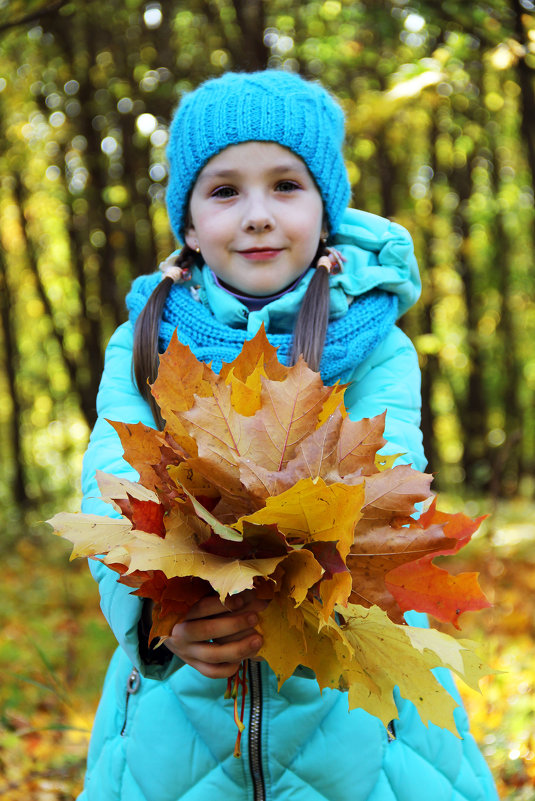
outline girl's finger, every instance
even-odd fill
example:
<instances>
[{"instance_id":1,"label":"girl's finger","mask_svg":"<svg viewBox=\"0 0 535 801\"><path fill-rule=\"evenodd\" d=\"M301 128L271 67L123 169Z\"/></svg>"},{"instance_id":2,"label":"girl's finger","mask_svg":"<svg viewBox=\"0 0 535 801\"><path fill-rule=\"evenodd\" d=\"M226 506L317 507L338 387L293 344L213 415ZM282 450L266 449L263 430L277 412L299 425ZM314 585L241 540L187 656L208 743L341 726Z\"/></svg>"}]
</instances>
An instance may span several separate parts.
<instances>
[{"instance_id":1,"label":"girl's finger","mask_svg":"<svg viewBox=\"0 0 535 801\"><path fill-rule=\"evenodd\" d=\"M185 640L191 643L204 643L214 640L218 640L236 635L241 635L238 639L243 639L243 634L256 626L258 622L258 615L254 612L242 614L228 613L212 617L201 618L187 621L179 625L181 634Z\"/></svg>"},{"instance_id":2,"label":"girl's finger","mask_svg":"<svg viewBox=\"0 0 535 801\"><path fill-rule=\"evenodd\" d=\"M241 639L251 636L256 633L254 628L250 628L246 630L238 632L238 633L224 637L217 638L212 640L214 642L218 644L225 644L230 642L234 642Z\"/></svg>"},{"instance_id":3,"label":"girl's finger","mask_svg":"<svg viewBox=\"0 0 535 801\"><path fill-rule=\"evenodd\" d=\"M262 644L262 638L256 631L252 636L232 642L223 644L213 643L198 643L190 649L191 655L194 660L208 664L239 663L243 660L256 655Z\"/></svg>"},{"instance_id":4,"label":"girl's finger","mask_svg":"<svg viewBox=\"0 0 535 801\"><path fill-rule=\"evenodd\" d=\"M218 595L214 595L206 596L196 603L189 611L184 620L188 621L208 617L212 617L231 612L235 612L262 611L267 605L268 601L257 599L254 590L246 590L241 593L228 597L223 605L220 600Z\"/></svg>"},{"instance_id":5,"label":"girl's finger","mask_svg":"<svg viewBox=\"0 0 535 801\"><path fill-rule=\"evenodd\" d=\"M186 621L215 616L227 613L229 611L221 602L218 595L210 595L203 598L194 605L191 608L184 619Z\"/></svg>"}]
</instances>

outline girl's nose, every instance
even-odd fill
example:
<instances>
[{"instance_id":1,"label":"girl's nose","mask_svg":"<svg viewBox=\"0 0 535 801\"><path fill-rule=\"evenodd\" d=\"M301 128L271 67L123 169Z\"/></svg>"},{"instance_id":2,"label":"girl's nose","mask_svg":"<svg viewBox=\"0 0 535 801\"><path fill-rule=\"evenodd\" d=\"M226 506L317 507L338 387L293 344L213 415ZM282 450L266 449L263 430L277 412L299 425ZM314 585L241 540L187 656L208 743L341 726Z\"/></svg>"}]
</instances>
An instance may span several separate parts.
<instances>
[{"instance_id":1,"label":"girl's nose","mask_svg":"<svg viewBox=\"0 0 535 801\"><path fill-rule=\"evenodd\" d=\"M242 223L242 230L249 232L263 232L271 230L275 227L275 221L266 203L259 200L251 200L243 216Z\"/></svg>"}]
</instances>

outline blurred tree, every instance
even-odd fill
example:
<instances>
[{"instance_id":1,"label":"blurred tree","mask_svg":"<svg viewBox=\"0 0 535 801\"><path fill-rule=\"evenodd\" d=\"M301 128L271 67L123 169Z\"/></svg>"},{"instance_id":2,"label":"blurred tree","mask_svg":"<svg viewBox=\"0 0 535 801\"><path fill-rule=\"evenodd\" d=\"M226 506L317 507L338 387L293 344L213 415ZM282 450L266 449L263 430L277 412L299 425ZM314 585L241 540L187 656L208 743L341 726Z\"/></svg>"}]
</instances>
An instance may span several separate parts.
<instances>
[{"instance_id":1,"label":"blurred tree","mask_svg":"<svg viewBox=\"0 0 535 801\"><path fill-rule=\"evenodd\" d=\"M535 361L531 348L535 331L533 234L535 25L532 0L491 0L469 4L456 0L439 4L423 0L312 0L288 5L280 0L192 0L188 5L140 0L37 0L0 6L0 97L4 134L0 148L0 235L3 246L1 360L4 366L0 389L0 441L7 451L0 467L0 499L41 504L76 491L73 479L95 412L95 398L108 336L125 317L123 300L133 276L149 271L174 248L164 209L167 127L178 97L208 77L232 69L286 68L320 80L339 97L347 117L347 161L355 205L398 220L412 232L423 274L423 299L402 324L418 345L423 369L423 427L430 466L442 487L466 486L499 494L534 493L535 445Z\"/></svg>"}]
</instances>

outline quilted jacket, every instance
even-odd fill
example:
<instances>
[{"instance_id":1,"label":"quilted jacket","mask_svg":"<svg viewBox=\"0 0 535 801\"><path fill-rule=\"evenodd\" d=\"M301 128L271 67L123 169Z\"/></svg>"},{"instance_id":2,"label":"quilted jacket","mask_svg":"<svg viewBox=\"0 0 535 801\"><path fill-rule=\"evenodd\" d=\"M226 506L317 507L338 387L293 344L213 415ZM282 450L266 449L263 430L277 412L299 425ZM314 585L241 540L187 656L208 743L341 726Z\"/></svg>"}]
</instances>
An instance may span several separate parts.
<instances>
[{"instance_id":1,"label":"quilted jacket","mask_svg":"<svg viewBox=\"0 0 535 801\"><path fill-rule=\"evenodd\" d=\"M109 666L91 740L85 786L79 801L316 801L472 801L494 801L498 798L487 767L469 731L466 715L461 705L455 713L460 738L431 724L424 727L412 703L397 696L399 715L389 732L378 719L359 709L348 713L346 695L334 690L319 691L316 680L296 672L277 693L277 681L266 662L251 665L241 760L232 756L236 733L230 701L223 700L226 680L209 680L174 656L166 665L145 664L140 657L138 635L141 601L116 581L116 575L98 562L91 567L100 587L102 610L120 643ZM416 354L408 338L395 325L385 339L351 374L339 377L351 383L345 401L354 420L387 411L385 452L405 454L399 459L422 470L425 466L420 430L419 371ZM331 308L343 306L347 298L378 287L397 294L401 314L419 297L420 283L409 236L400 226L364 212L348 210L336 243L347 259L342 276L332 277ZM105 418L154 425L150 411L133 382L131 366L133 329L127 322L114 333L107 350L105 368L97 401L98 417L83 465L84 510L110 515L110 507L99 500L94 475L97 469L136 479L136 473L124 462L118 437ZM203 297L216 317L232 323L233 307L226 292L211 285ZM250 313L247 325L252 336L261 323L269 320L269 309ZM440 680L461 703L449 672L441 671ZM290 312L299 303L290 291L283 300ZM425 617L411 613L410 623L426 625Z\"/></svg>"}]
</instances>

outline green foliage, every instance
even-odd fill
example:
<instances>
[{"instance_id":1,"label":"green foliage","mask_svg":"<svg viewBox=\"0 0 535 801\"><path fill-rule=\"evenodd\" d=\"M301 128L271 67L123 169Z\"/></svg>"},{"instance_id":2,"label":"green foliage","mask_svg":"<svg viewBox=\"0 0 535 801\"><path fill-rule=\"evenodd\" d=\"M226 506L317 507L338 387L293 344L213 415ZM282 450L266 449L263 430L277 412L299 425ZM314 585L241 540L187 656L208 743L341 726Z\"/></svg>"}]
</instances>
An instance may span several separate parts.
<instances>
[{"instance_id":1,"label":"green foliage","mask_svg":"<svg viewBox=\"0 0 535 801\"><path fill-rule=\"evenodd\" d=\"M533 291L535 139L529 116L534 95L532 54L535 49L535 24L518 2L448 3L328 0L291 5L230 0L146 5L142 0L11 4L0 7L0 103L2 131L0 205L2 319L0 357L9 368L0 373L0 440L7 455L0 468L0 495L30 508L59 496L71 497L89 428L95 419L94 399L103 363L103 348L113 328L125 318L123 299L133 276L152 269L173 247L164 207L167 125L179 96L203 79L227 69L285 68L322 80L342 101L347 115L347 161L356 206L397 219L412 231L423 275L423 299L404 324L418 346L424 371L424 434L430 461L442 488L463 484L509 496L527 487L535 463L534 371L531 349L535 326Z\"/></svg>"}]
</instances>

